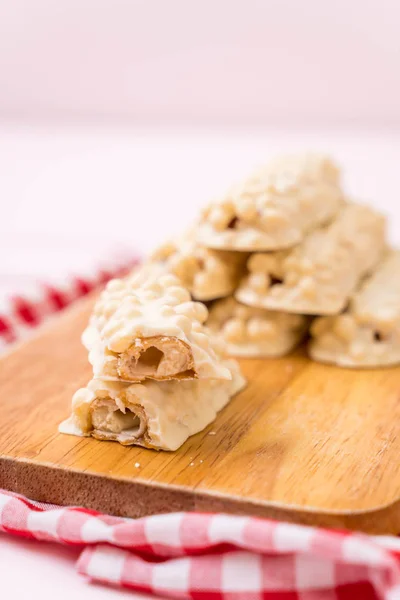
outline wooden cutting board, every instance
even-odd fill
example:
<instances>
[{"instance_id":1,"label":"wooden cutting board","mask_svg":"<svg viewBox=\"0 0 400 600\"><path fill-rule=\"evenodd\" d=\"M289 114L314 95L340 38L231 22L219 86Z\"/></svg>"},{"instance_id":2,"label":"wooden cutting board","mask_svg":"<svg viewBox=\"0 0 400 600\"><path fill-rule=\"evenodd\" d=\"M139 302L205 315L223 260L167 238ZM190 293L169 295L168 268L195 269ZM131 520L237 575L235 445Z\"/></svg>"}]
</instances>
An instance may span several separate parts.
<instances>
[{"instance_id":1,"label":"wooden cutting board","mask_svg":"<svg viewBox=\"0 0 400 600\"><path fill-rule=\"evenodd\" d=\"M76 504L119 515L136 517L158 512L186 510L218 511L265 516L303 523L360 529L369 532L400 533L400 368L353 371L311 363L302 349L289 357L273 360L242 360L242 368L249 381L248 387L230 403L207 429L188 440L176 453L160 452L58 434L58 423L68 416L72 394L91 377L86 352L80 342L80 335L87 321L93 300L88 299L56 318L33 338L0 359L1 418L0 423L0 486L39 500L60 504Z\"/></svg>"}]
</instances>

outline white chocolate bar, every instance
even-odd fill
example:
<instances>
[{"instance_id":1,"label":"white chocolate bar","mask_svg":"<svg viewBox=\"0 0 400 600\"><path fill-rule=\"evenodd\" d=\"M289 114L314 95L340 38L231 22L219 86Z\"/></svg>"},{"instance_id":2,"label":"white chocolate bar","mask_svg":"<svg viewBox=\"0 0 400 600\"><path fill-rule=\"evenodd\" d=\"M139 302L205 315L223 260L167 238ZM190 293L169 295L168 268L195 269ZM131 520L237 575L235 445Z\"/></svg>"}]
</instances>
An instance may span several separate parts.
<instances>
[{"instance_id":1,"label":"white chocolate bar","mask_svg":"<svg viewBox=\"0 0 400 600\"><path fill-rule=\"evenodd\" d=\"M198 245L186 238L177 243L172 242L165 244L154 252L150 260L164 266L165 270L177 276L181 282L190 292L193 298L200 301L208 301L230 295L236 288L243 273L246 259L246 254L235 252L211 250Z\"/></svg>"},{"instance_id":2,"label":"white chocolate bar","mask_svg":"<svg viewBox=\"0 0 400 600\"><path fill-rule=\"evenodd\" d=\"M233 356L242 357L278 357L287 354L301 341L307 331L309 320L306 316L273 311L246 306L236 301L232 296L215 302L211 306L207 323L211 331L217 335L225 342L228 353Z\"/></svg>"},{"instance_id":3,"label":"white chocolate bar","mask_svg":"<svg viewBox=\"0 0 400 600\"><path fill-rule=\"evenodd\" d=\"M352 299L349 306L343 314L333 317L322 317L315 320L311 328L312 340L309 347L311 357L318 361L334 364L345 367L372 367L396 365L400 363L400 251L391 251L379 265L370 277L364 280Z\"/></svg>"},{"instance_id":4,"label":"white chocolate bar","mask_svg":"<svg viewBox=\"0 0 400 600\"><path fill-rule=\"evenodd\" d=\"M255 253L248 260L249 275L243 280L236 293L236 298L245 304L275 310L317 315L336 314L342 310L361 278L371 272L383 255L385 248L385 218L371 208L361 205L351 204L342 209L337 219L327 226L314 231L308 235L304 241L293 249L271 253Z\"/></svg>"},{"instance_id":5,"label":"white chocolate bar","mask_svg":"<svg viewBox=\"0 0 400 600\"><path fill-rule=\"evenodd\" d=\"M198 227L197 239L202 245L212 248L249 251L274 250L291 247L300 242L309 231L332 220L345 201L340 185L338 168L326 156L307 155L282 157L256 172L241 185L234 188L220 200L213 203L205 209Z\"/></svg>"},{"instance_id":6,"label":"white chocolate bar","mask_svg":"<svg viewBox=\"0 0 400 600\"><path fill-rule=\"evenodd\" d=\"M140 271L125 280L114 280L109 283L96 304L88 327L82 336L82 340L89 353L89 361L93 367L94 378L99 378L120 381L141 381L149 378L157 380L202 378L230 379L230 371L222 364L207 330L203 325L208 315L207 309L203 304L191 301L190 294L173 275L154 276L150 268L145 275Z\"/></svg>"},{"instance_id":7,"label":"white chocolate bar","mask_svg":"<svg viewBox=\"0 0 400 600\"><path fill-rule=\"evenodd\" d=\"M152 381L132 384L98 380L92 380L87 387L77 391L73 397L71 417L62 423L59 428L60 433L94 437L101 440L113 440L125 445L138 445L151 448L175 451L185 442L188 437L202 430L215 419L217 413L229 402L230 398L241 390L246 384L236 361L229 359L224 361L224 366L231 374L231 381L204 380L156 382Z\"/></svg>"}]
</instances>

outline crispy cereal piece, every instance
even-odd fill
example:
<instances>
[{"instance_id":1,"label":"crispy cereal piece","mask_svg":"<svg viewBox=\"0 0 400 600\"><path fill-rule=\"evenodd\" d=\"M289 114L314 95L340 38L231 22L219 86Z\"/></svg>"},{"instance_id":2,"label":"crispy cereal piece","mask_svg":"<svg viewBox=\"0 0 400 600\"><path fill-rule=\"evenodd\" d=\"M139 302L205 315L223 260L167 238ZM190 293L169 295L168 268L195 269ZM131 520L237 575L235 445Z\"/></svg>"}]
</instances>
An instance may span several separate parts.
<instances>
[{"instance_id":1,"label":"crispy cereal piece","mask_svg":"<svg viewBox=\"0 0 400 600\"><path fill-rule=\"evenodd\" d=\"M246 251L274 250L291 247L300 242L309 231L332 220L345 201L340 185L338 168L325 156L307 155L282 157L256 172L241 185L235 187L220 200L213 203L205 210L198 226L197 239L202 245L212 248Z\"/></svg>"},{"instance_id":2,"label":"crispy cereal piece","mask_svg":"<svg viewBox=\"0 0 400 600\"><path fill-rule=\"evenodd\" d=\"M157 380L203 378L230 379L230 372L222 364L216 353L208 332L203 325L208 315L207 309L203 304L191 301L189 292L181 286L178 279L170 274L157 277L149 276L143 277L140 271L134 276L140 278L140 285L129 280L114 280L109 283L96 304L88 327L81 338L85 346L89 351L89 360L93 367L94 378L106 378L110 380L135 382L150 378Z\"/></svg>"},{"instance_id":3,"label":"crispy cereal piece","mask_svg":"<svg viewBox=\"0 0 400 600\"><path fill-rule=\"evenodd\" d=\"M236 288L243 273L247 255L243 253L212 250L198 245L186 238L177 243L170 242L163 245L154 252L150 260L164 266L165 270L177 276L181 282L190 292L193 298L200 301L208 301L230 295Z\"/></svg>"},{"instance_id":4,"label":"crispy cereal piece","mask_svg":"<svg viewBox=\"0 0 400 600\"><path fill-rule=\"evenodd\" d=\"M125 445L137 445L155 449L174 450L178 449L188 437L202 430L215 419L217 413L229 402L230 398L240 391L245 385L245 381L240 371L239 365L233 359L226 359L223 366L231 375L231 381L211 380L203 380L158 382L148 381L141 383L130 384L119 382L92 380L87 387L77 391L73 397L71 417L62 423L59 428L60 433L94 437L101 440L113 440Z\"/></svg>"},{"instance_id":5,"label":"crispy cereal piece","mask_svg":"<svg viewBox=\"0 0 400 600\"><path fill-rule=\"evenodd\" d=\"M278 357L287 354L301 341L307 331L309 319L303 316L245 306L236 301L232 296L215 302L210 309L207 324L212 332L219 336L225 342L228 353L233 356L242 357Z\"/></svg>"},{"instance_id":6,"label":"crispy cereal piece","mask_svg":"<svg viewBox=\"0 0 400 600\"><path fill-rule=\"evenodd\" d=\"M373 367L395 365L400 363L400 251L391 251L379 265L370 277L364 280L356 292L345 312L335 317L323 317L316 319L311 328L312 340L309 348L311 357L315 360L345 367Z\"/></svg>"},{"instance_id":7,"label":"crispy cereal piece","mask_svg":"<svg viewBox=\"0 0 400 600\"><path fill-rule=\"evenodd\" d=\"M256 253L248 259L248 274L236 292L236 298L245 304L270 309L305 314L336 314L342 310L361 278L373 270L385 251L385 218L367 206L352 204L345 207L334 222L323 228L314 231L299 245L293 249L274 253Z\"/></svg>"}]
</instances>

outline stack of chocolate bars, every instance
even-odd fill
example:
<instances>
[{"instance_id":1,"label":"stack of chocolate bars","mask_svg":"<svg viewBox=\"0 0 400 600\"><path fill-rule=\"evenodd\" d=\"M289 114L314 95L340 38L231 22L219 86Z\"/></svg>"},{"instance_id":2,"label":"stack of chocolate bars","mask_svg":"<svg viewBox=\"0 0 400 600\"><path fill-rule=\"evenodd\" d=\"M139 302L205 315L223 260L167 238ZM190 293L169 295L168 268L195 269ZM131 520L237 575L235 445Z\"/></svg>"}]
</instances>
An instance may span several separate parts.
<instances>
[{"instance_id":1,"label":"stack of chocolate bars","mask_svg":"<svg viewBox=\"0 0 400 600\"><path fill-rule=\"evenodd\" d=\"M190 436L204 429L235 394L244 387L245 381L235 360L226 357L223 346L203 325L208 313L204 304L192 301L189 293L175 276L166 274L159 276L152 270L144 269L123 280L114 280L109 283L97 302L82 340L89 353L89 360L93 368L93 378L86 387L77 391L73 397L71 417L60 426L60 432L94 437L103 440L114 440L126 445L134 444L156 449L175 450Z\"/></svg>"},{"instance_id":2,"label":"stack of chocolate bars","mask_svg":"<svg viewBox=\"0 0 400 600\"><path fill-rule=\"evenodd\" d=\"M345 366L376 366L400 363L400 255L387 247L385 218L378 211L348 199L342 189L339 170L329 158L318 154L282 157L261 169L206 208L190 235L191 244L184 241L162 247L151 257L168 271L176 274L191 293L193 298L210 301L207 324L226 344L231 355L246 357L277 357L289 353L308 333L313 337L308 349L313 359Z\"/></svg>"},{"instance_id":3,"label":"stack of chocolate bars","mask_svg":"<svg viewBox=\"0 0 400 600\"><path fill-rule=\"evenodd\" d=\"M329 158L317 154L281 158L254 173L204 210L197 223L176 242L163 244L131 277L110 283L98 302L83 340L88 350L94 377L86 389L78 391L73 400L73 415L63 430L158 448L175 449L190 435L201 430L244 384L238 365L225 355L241 357L278 357L288 353L310 333L309 353L313 359L345 366L370 367L400 363L400 254L387 246L385 218L377 211L349 199L342 190L339 170Z\"/></svg>"}]
</instances>

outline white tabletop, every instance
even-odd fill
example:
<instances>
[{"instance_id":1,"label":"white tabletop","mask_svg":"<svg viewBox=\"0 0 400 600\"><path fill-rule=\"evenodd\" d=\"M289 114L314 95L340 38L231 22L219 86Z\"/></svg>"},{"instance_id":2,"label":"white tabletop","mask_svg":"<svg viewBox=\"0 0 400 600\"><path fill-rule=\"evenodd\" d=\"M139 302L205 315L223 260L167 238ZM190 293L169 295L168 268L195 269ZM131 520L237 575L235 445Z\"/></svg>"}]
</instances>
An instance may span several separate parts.
<instances>
[{"instance_id":1,"label":"white tabletop","mask_svg":"<svg viewBox=\"0 0 400 600\"><path fill-rule=\"evenodd\" d=\"M351 195L368 201L388 213L391 239L400 242L400 132L347 130L283 131L150 131L94 126L35 126L0 123L0 251L0 297L14 290L26 290L38 276L57 280L67 271L88 270L97 256L107 254L107 249L121 243L144 252L183 229L195 216L200 206L253 167L277 152L307 149L327 151L334 156L345 169L345 185ZM55 591L58 598L91 599L133 597L141 598L145 596L88 584L73 571L78 550L37 542L20 540L0 533L0 563L2 567L2 591L5 597L53 600Z\"/></svg>"}]
</instances>

